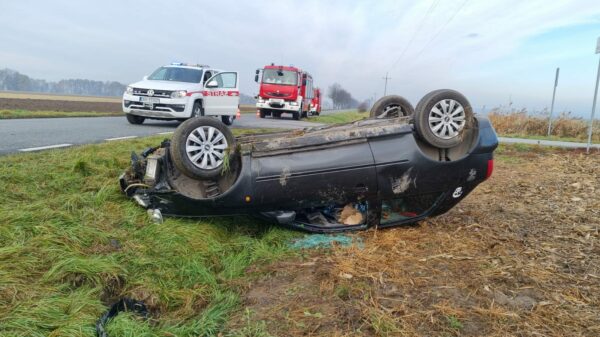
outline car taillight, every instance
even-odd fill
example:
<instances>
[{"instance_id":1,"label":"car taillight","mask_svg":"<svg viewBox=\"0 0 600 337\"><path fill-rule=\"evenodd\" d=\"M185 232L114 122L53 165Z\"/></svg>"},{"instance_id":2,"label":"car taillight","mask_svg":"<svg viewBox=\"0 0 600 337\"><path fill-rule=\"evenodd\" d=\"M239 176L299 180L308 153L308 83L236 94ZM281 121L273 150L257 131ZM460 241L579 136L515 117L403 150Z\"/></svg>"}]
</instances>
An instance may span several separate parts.
<instances>
[{"instance_id":1,"label":"car taillight","mask_svg":"<svg viewBox=\"0 0 600 337\"><path fill-rule=\"evenodd\" d=\"M494 165L494 161L495 160L492 159L488 160L487 171L486 175L486 179L487 179L492 176Z\"/></svg>"}]
</instances>

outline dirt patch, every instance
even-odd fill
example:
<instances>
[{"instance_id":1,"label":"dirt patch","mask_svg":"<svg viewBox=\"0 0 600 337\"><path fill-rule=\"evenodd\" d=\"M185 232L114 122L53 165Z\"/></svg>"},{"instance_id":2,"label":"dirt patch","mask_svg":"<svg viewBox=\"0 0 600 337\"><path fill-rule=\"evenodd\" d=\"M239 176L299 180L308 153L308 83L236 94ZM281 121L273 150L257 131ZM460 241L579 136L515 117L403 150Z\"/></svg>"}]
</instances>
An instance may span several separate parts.
<instances>
[{"instance_id":1,"label":"dirt patch","mask_svg":"<svg viewBox=\"0 0 600 337\"><path fill-rule=\"evenodd\" d=\"M113 102L91 102L79 101L57 100L31 99L0 98L0 110L17 110L40 111L80 112L121 112L122 110L121 103Z\"/></svg>"},{"instance_id":2,"label":"dirt patch","mask_svg":"<svg viewBox=\"0 0 600 337\"><path fill-rule=\"evenodd\" d=\"M600 249L598 245L600 218L600 155L587 156L577 152L521 153L504 151L496 161L496 171L491 179L480 186L448 214L422 222L417 226L361 233L365 248L335 249L330 253L315 254L308 260L276 264L268 267L269 275L249 285L244 300L253 318L266 322L266 330L274 336L310 335L315 336L515 336L597 336L600 331ZM235 319L232 324L243 322Z\"/></svg>"}]
</instances>

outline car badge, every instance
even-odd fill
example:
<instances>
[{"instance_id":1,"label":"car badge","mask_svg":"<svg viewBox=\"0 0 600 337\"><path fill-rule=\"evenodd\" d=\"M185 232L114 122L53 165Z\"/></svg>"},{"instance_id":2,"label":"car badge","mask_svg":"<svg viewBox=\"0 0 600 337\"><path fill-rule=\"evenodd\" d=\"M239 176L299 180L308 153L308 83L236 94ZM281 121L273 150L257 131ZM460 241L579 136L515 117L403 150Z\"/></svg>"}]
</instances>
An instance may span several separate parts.
<instances>
[{"instance_id":1,"label":"car badge","mask_svg":"<svg viewBox=\"0 0 600 337\"><path fill-rule=\"evenodd\" d=\"M154 94L154 90L150 89L147 91L147 95L149 96L153 96Z\"/></svg>"}]
</instances>

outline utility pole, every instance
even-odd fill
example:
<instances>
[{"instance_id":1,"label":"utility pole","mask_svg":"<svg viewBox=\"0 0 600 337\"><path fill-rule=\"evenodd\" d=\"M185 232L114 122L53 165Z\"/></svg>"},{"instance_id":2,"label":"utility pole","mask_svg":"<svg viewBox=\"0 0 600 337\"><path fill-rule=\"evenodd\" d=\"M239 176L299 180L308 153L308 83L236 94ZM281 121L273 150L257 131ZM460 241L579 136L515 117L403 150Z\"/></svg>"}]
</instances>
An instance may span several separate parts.
<instances>
[{"instance_id":1,"label":"utility pole","mask_svg":"<svg viewBox=\"0 0 600 337\"><path fill-rule=\"evenodd\" d=\"M558 66L556 70L555 81L554 86L552 99L550 112L549 121L548 127L547 136L550 136L551 132L552 120L554 106L556 90L559 77L559 70Z\"/></svg>"},{"instance_id":2,"label":"utility pole","mask_svg":"<svg viewBox=\"0 0 600 337\"><path fill-rule=\"evenodd\" d=\"M594 93L593 103L588 132L588 142L586 152L587 153L589 154L590 149L592 140L592 134L593 126L595 111L597 97L599 81L600 81L600 57L599 59L599 63L597 72L597 76L595 88ZM597 40L596 54L600 54L600 36Z\"/></svg>"},{"instance_id":3,"label":"utility pole","mask_svg":"<svg viewBox=\"0 0 600 337\"><path fill-rule=\"evenodd\" d=\"M388 80L389 80L392 78L387 75L390 74L386 72L386 76L382 78L385 80L384 92L383 96L386 96L387 90L387 86Z\"/></svg>"}]
</instances>

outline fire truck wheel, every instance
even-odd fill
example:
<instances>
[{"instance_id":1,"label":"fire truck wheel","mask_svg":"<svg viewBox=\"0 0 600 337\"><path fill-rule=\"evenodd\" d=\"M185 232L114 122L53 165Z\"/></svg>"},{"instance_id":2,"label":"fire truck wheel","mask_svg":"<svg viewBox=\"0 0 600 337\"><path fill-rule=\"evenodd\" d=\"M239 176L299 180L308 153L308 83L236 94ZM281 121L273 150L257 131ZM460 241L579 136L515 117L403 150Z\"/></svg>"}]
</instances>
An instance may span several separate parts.
<instances>
[{"instance_id":1,"label":"fire truck wheel","mask_svg":"<svg viewBox=\"0 0 600 337\"><path fill-rule=\"evenodd\" d=\"M259 112L259 117L261 118L265 118L265 111L262 109L260 109Z\"/></svg>"},{"instance_id":2,"label":"fire truck wheel","mask_svg":"<svg viewBox=\"0 0 600 337\"><path fill-rule=\"evenodd\" d=\"M410 102L404 98L400 96L396 95L389 95L381 98L374 104L370 111L370 118L396 118L401 117L410 116L414 114L414 109Z\"/></svg>"},{"instance_id":3,"label":"fire truck wheel","mask_svg":"<svg viewBox=\"0 0 600 337\"><path fill-rule=\"evenodd\" d=\"M293 115L293 119L296 120L300 120L300 113L298 112L293 112L292 115Z\"/></svg>"},{"instance_id":4,"label":"fire truck wheel","mask_svg":"<svg viewBox=\"0 0 600 337\"><path fill-rule=\"evenodd\" d=\"M221 121L211 117L199 117L190 119L181 124L174 132L171 143L171 157L175 166L184 174L189 177L196 179L210 179L219 176L235 151L235 139L229 128L224 125Z\"/></svg>"},{"instance_id":5,"label":"fire truck wheel","mask_svg":"<svg viewBox=\"0 0 600 337\"><path fill-rule=\"evenodd\" d=\"M451 148L460 144L463 140L465 134L465 130L473 127L474 121L472 107L466 98L460 93L454 90L444 89L433 91L423 97L418 103L415 111L414 124L416 130L419 136L427 143L438 148Z\"/></svg>"}]
</instances>

